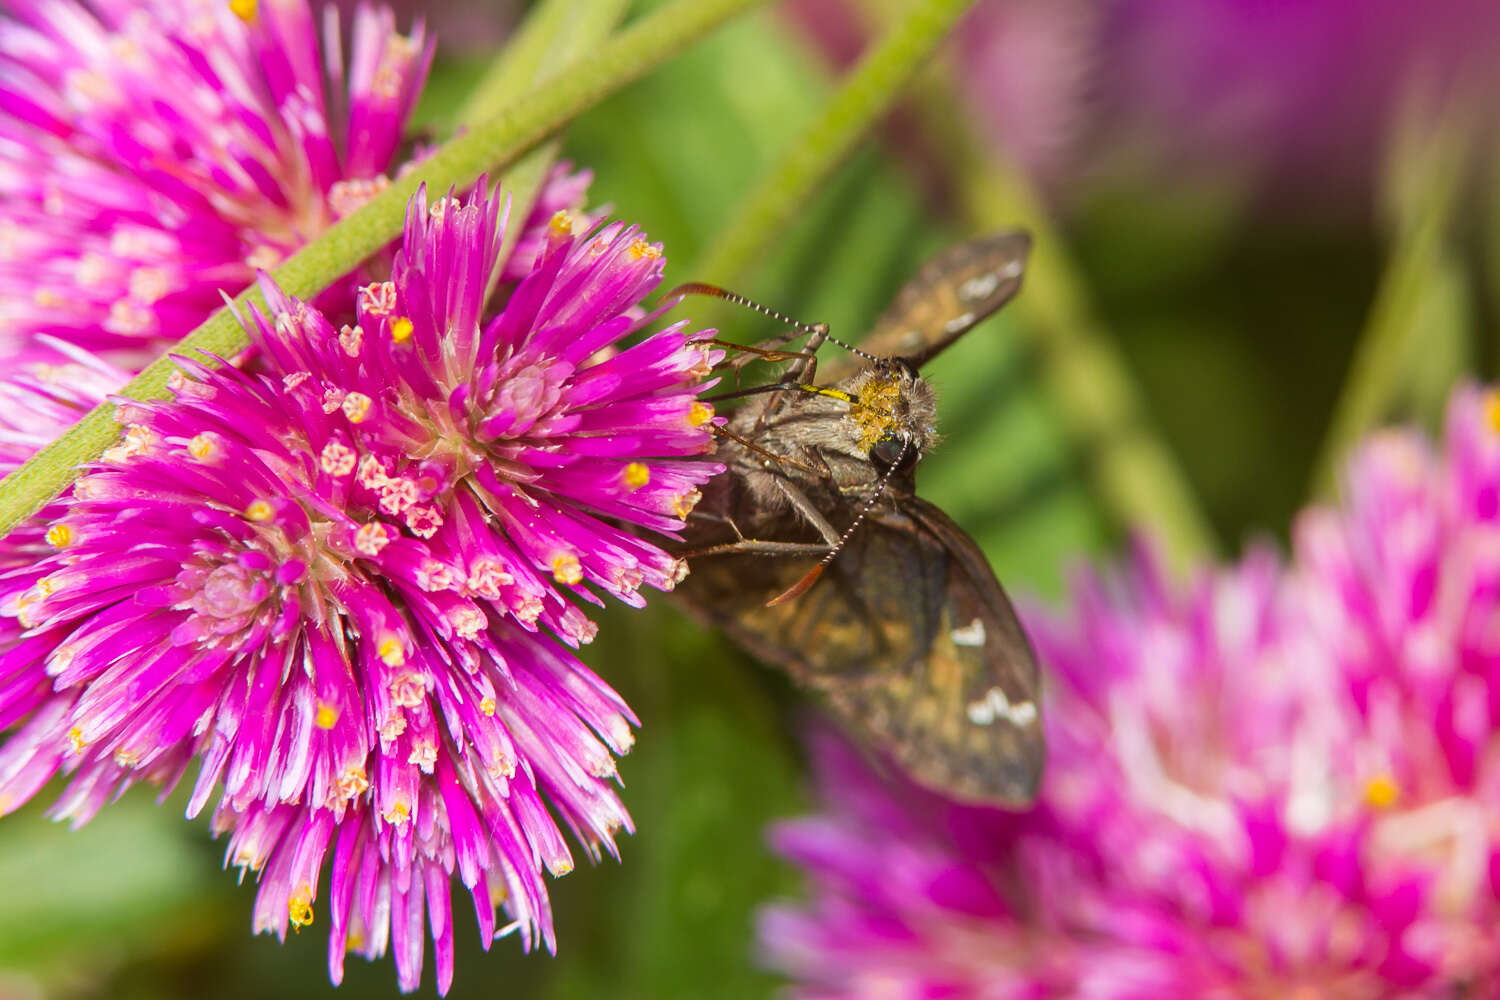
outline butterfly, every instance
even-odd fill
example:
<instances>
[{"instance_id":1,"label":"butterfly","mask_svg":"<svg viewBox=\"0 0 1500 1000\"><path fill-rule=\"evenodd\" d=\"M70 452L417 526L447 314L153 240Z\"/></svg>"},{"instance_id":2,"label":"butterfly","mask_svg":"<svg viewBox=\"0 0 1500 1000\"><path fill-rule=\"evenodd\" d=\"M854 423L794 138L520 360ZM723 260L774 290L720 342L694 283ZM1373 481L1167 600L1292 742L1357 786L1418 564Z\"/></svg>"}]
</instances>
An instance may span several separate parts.
<instances>
[{"instance_id":1,"label":"butterfly","mask_svg":"<svg viewBox=\"0 0 1500 1000\"><path fill-rule=\"evenodd\" d=\"M727 470L710 483L688 521L682 549L692 571L676 592L693 615L723 630L751 654L788 672L795 682L819 696L835 719L884 753L917 782L957 799L1017 809L1036 796L1044 759L1037 666L1031 646L1005 593L976 543L941 510L915 494L915 469L936 439L936 399L919 369L1019 292L1031 240L1023 231L1005 231L956 245L921 267L858 347L823 367L826 382L817 382L816 348L832 338L825 327L794 324L793 333L748 347L736 360L790 361L780 381L719 397L742 399L719 429L715 455ZM691 285L677 292L706 292L786 318L713 286ZM809 336L804 350L788 351L784 345L801 333Z\"/></svg>"}]
</instances>

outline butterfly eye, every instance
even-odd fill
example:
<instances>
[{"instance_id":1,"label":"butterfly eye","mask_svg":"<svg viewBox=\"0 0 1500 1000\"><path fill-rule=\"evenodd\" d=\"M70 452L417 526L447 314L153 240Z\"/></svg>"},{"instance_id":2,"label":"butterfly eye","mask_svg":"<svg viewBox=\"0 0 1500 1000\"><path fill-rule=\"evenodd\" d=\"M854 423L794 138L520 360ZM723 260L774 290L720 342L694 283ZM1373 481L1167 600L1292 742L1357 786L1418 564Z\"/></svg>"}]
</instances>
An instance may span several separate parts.
<instances>
[{"instance_id":1,"label":"butterfly eye","mask_svg":"<svg viewBox=\"0 0 1500 1000\"><path fill-rule=\"evenodd\" d=\"M891 470L894 465L896 471L903 471L913 465L918 457L917 448L906 439L894 434L886 434L879 438L871 448L869 455L870 461L883 473Z\"/></svg>"}]
</instances>

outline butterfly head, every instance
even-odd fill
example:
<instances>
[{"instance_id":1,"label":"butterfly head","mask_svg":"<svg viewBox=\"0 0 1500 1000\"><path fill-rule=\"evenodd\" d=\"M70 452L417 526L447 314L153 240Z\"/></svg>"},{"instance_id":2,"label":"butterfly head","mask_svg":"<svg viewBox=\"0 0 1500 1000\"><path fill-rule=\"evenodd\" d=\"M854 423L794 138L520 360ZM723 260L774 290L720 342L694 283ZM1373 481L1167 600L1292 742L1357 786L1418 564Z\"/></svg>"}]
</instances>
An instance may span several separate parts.
<instances>
[{"instance_id":1,"label":"butterfly head","mask_svg":"<svg viewBox=\"0 0 1500 1000\"><path fill-rule=\"evenodd\" d=\"M857 427L858 447L879 473L903 472L915 464L936 439L936 406L932 388L911 363L902 358L880 358L852 379L853 396L859 401L850 408L849 415Z\"/></svg>"}]
</instances>

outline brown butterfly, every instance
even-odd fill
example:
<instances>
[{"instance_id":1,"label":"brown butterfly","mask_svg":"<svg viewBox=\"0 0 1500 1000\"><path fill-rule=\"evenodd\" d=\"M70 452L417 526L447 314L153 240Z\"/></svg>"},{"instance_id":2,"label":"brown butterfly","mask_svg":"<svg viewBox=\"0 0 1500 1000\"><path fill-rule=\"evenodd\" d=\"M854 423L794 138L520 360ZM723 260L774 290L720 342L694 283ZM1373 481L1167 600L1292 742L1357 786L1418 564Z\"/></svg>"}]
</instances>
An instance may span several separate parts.
<instances>
[{"instance_id":1,"label":"brown butterfly","mask_svg":"<svg viewBox=\"0 0 1500 1000\"><path fill-rule=\"evenodd\" d=\"M1036 661L1014 611L977 544L942 511L915 495L915 466L936 439L934 393L917 369L1010 299L1019 288L1031 240L1025 232L1008 231L956 245L930 262L903 288L866 340L876 351L848 350L859 366L828 384L815 384L815 348L829 337L825 326L807 327L748 349L734 360L792 360L780 382L720 396L748 398L721 429L716 454L728 470L711 483L689 521L684 550L693 570L677 592L695 615L723 629L753 655L786 669L796 682L822 696L833 716L887 753L919 782L961 799L1012 807L1026 806L1036 794L1044 757ZM710 294L760 308L720 289L695 284L678 290ZM788 352L780 348L802 332L810 335L805 350Z\"/></svg>"}]
</instances>

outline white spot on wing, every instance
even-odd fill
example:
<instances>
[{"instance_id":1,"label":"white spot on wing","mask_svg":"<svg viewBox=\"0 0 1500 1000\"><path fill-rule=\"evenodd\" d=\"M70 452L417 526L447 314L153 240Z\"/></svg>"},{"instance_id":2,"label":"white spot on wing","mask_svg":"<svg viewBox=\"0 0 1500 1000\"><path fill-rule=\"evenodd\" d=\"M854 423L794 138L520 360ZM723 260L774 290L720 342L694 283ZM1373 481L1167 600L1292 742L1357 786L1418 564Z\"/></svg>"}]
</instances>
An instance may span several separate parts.
<instances>
[{"instance_id":1,"label":"white spot on wing","mask_svg":"<svg viewBox=\"0 0 1500 1000\"><path fill-rule=\"evenodd\" d=\"M967 712L970 721L977 725L987 726L1002 718L1018 727L1027 727L1035 723L1037 716L1037 710L1034 702L1028 700L1011 704L1003 691L997 687L993 687L986 693L985 697L968 705Z\"/></svg>"},{"instance_id":2,"label":"white spot on wing","mask_svg":"<svg viewBox=\"0 0 1500 1000\"><path fill-rule=\"evenodd\" d=\"M945 332L954 332L962 329L970 325L974 322L975 316L974 312L967 312L955 317L944 324L944 328Z\"/></svg>"},{"instance_id":3,"label":"white spot on wing","mask_svg":"<svg viewBox=\"0 0 1500 1000\"><path fill-rule=\"evenodd\" d=\"M955 645L973 647L979 647L984 645L986 638L986 631L982 620L976 617L968 625L953 629L950 633L951 640Z\"/></svg>"},{"instance_id":4,"label":"white spot on wing","mask_svg":"<svg viewBox=\"0 0 1500 1000\"><path fill-rule=\"evenodd\" d=\"M992 272L975 277L963 282L959 289L959 297L966 302L982 301L993 293L999 284L1000 276Z\"/></svg>"}]
</instances>

